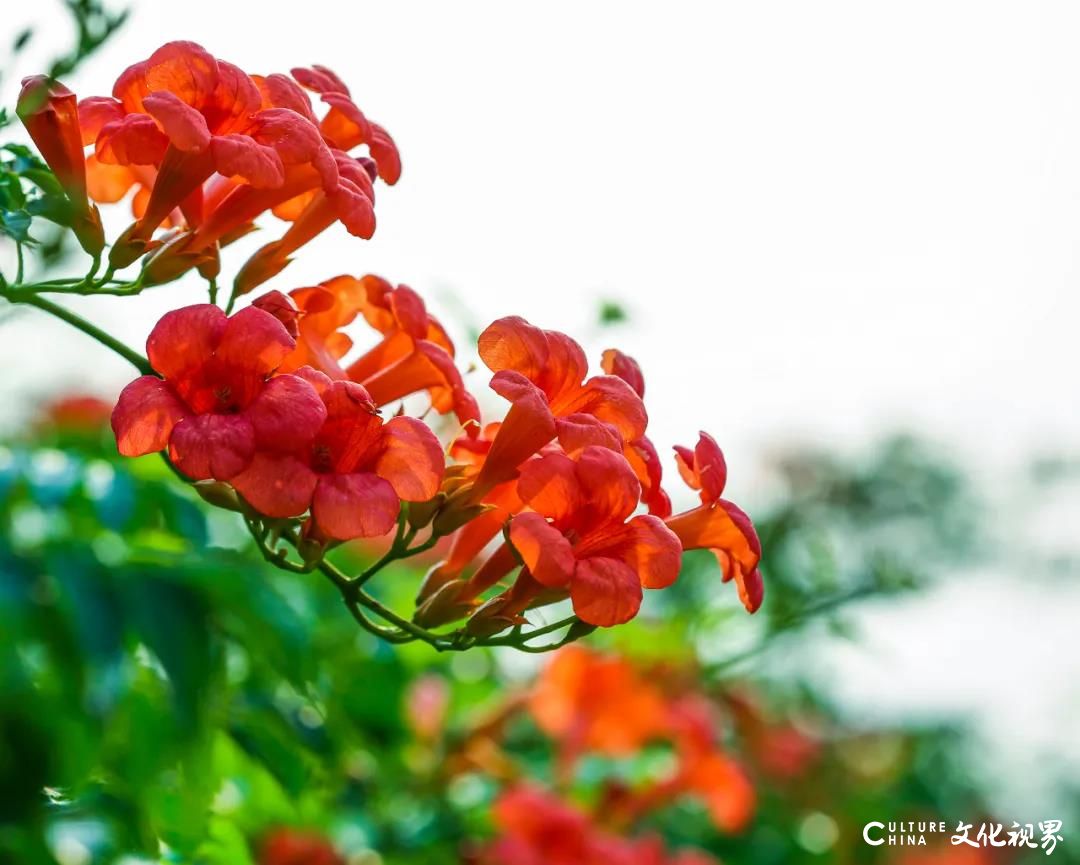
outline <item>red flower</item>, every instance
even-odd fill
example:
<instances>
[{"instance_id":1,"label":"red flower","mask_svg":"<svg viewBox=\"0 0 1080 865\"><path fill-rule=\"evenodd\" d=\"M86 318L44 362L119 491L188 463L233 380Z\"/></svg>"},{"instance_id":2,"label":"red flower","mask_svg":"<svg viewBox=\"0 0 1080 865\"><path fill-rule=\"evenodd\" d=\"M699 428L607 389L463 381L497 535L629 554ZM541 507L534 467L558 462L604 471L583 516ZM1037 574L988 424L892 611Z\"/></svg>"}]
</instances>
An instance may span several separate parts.
<instances>
[{"instance_id":1,"label":"red flower","mask_svg":"<svg viewBox=\"0 0 1080 865\"><path fill-rule=\"evenodd\" d=\"M622 450L622 443L639 440L644 434L648 419L641 399L623 379L608 374L585 379L589 366L580 345L563 333L540 330L518 316L498 319L480 335L478 345L481 360L495 373L489 385L512 405L491 445L490 451L477 477L472 494L477 499L498 484L513 479L522 463L558 436L565 449L572 452L592 443Z\"/></svg>"},{"instance_id":2,"label":"red flower","mask_svg":"<svg viewBox=\"0 0 1080 865\"><path fill-rule=\"evenodd\" d=\"M618 756L630 755L666 732L667 704L660 690L623 657L601 655L578 646L567 646L555 655L538 679L529 700L529 709L540 728L560 746L560 761L566 771L585 750Z\"/></svg>"},{"instance_id":3,"label":"red flower","mask_svg":"<svg viewBox=\"0 0 1080 865\"><path fill-rule=\"evenodd\" d=\"M359 279L342 275L312 288L295 289L291 294L297 310L282 312L298 321L298 347L285 362L283 371L310 365L334 379L348 378L364 386L378 407L418 392L426 390L437 413L453 412L474 435L480 412L475 400L465 389L463 380L454 363L455 347L439 321L428 313L423 299L407 285L394 286L380 277L369 275ZM341 361L353 346L353 340L340 330L355 320L359 314L382 335L381 341L343 369Z\"/></svg>"},{"instance_id":4,"label":"red flower","mask_svg":"<svg viewBox=\"0 0 1080 865\"><path fill-rule=\"evenodd\" d=\"M623 837L603 827L599 821L576 807L560 800L553 794L531 785L518 785L503 792L494 804L493 814L500 836L483 850L479 861L488 865L716 865L715 860L700 851L683 849L673 855L666 851L661 840L655 835L635 839Z\"/></svg>"},{"instance_id":5,"label":"red flower","mask_svg":"<svg viewBox=\"0 0 1080 865\"><path fill-rule=\"evenodd\" d=\"M43 75L24 78L17 104L17 113L46 162L55 174L71 204L71 226L81 246L92 255L100 254L104 246L104 235L98 212L88 201L86 171L75 95L63 85Z\"/></svg>"},{"instance_id":6,"label":"red flower","mask_svg":"<svg viewBox=\"0 0 1080 865\"><path fill-rule=\"evenodd\" d=\"M749 517L737 506L721 497L726 483L727 470L722 451L712 437L702 431L694 451L684 447L676 447L677 459L682 476L693 489L699 490L702 504L698 507L667 519L666 524L678 537L684 549L708 549L714 552L720 564L724 582L735 580L741 602L749 612L754 613L762 604L764 588L758 565L761 555L760 541Z\"/></svg>"},{"instance_id":7,"label":"red flower","mask_svg":"<svg viewBox=\"0 0 1080 865\"><path fill-rule=\"evenodd\" d=\"M259 447L298 447L312 439L326 416L326 409L311 385L295 375L270 377L295 344L285 327L269 313L251 307L228 318L216 305L200 304L169 312L156 324L147 341L148 359L161 378L149 375L137 379L122 390L111 419L120 454L136 457L166 448L177 467L191 478L228 480L247 468Z\"/></svg>"},{"instance_id":8,"label":"red flower","mask_svg":"<svg viewBox=\"0 0 1080 865\"><path fill-rule=\"evenodd\" d=\"M640 488L631 468L622 455L602 447L587 446L576 461L556 452L526 463L517 484L520 497L531 510L513 517L508 536L532 577L543 587L568 591L578 618L593 625L608 626L624 623L635 616L642 601L642 588L663 588L674 582L679 572L682 551L676 536L655 516L640 515L628 520L637 505Z\"/></svg>"},{"instance_id":9,"label":"red flower","mask_svg":"<svg viewBox=\"0 0 1080 865\"><path fill-rule=\"evenodd\" d=\"M353 382L335 381L307 367L295 375L278 376L285 379L301 377L321 395L325 420L317 434L296 448L272 444L256 453L246 470L231 479L234 487L257 510L270 517L298 516L311 508L312 523L309 530L332 540L381 536L393 527L400 509L400 501L420 502L436 495L444 473L444 457L437 437L419 420L401 415L384 423L366 390Z\"/></svg>"},{"instance_id":10,"label":"red flower","mask_svg":"<svg viewBox=\"0 0 1080 865\"><path fill-rule=\"evenodd\" d=\"M292 75L304 87L320 94L322 101L330 108L319 125L324 137L334 146L346 152L359 145L365 144L378 167L378 175L389 185L395 184L401 176L401 160L395 143L385 129L365 117L352 100L348 88L335 73L323 66L308 68L293 68Z\"/></svg>"},{"instance_id":11,"label":"red flower","mask_svg":"<svg viewBox=\"0 0 1080 865\"><path fill-rule=\"evenodd\" d=\"M671 515L671 501L661 487L662 477L662 467L657 450L649 438L644 435L638 439L626 443L623 450L624 455L633 468L642 486L642 501L649 507L649 512L663 519ZM606 373L621 378L643 399L645 394L645 381L640 367L634 359L616 349L608 349L602 355L602 367Z\"/></svg>"},{"instance_id":12,"label":"red flower","mask_svg":"<svg viewBox=\"0 0 1080 865\"><path fill-rule=\"evenodd\" d=\"M260 247L242 267L235 280L236 294L246 294L284 269L295 252L339 220L352 235L367 239L373 236L376 227L373 184L374 164L369 160L357 159L335 149L333 153L338 167L338 183L334 190L317 189L290 199L274 209L274 214L293 223L281 239ZM254 208L250 200L257 197L253 191L242 193L234 192L223 205L216 221L221 225L215 230L219 236L226 234L233 224L243 221ZM213 239L208 228L204 233ZM240 220L234 215L240 209ZM238 200L243 205L237 209Z\"/></svg>"},{"instance_id":13,"label":"red flower","mask_svg":"<svg viewBox=\"0 0 1080 865\"><path fill-rule=\"evenodd\" d=\"M671 703L669 720L677 754L677 768L673 777L660 785L660 790L667 790L672 795L691 795L704 803L715 825L725 832L738 833L747 827L756 809L756 792L743 767L722 751L716 744L716 726L712 704L697 695L690 695Z\"/></svg>"},{"instance_id":14,"label":"red flower","mask_svg":"<svg viewBox=\"0 0 1080 865\"><path fill-rule=\"evenodd\" d=\"M258 861L260 865L344 865L344 860L336 851L331 843L321 835L285 828L278 828L270 832L263 840Z\"/></svg>"},{"instance_id":15,"label":"red flower","mask_svg":"<svg viewBox=\"0 0 1080 865\"><path fill-rule=\"evenodd\" d=\"M202 185L215 173L257 188L278 189L285 185L289 166L312 166L328 191L336 189L338 181L337 164L312 121L290 108L264 108L262 95L253 80L237 67L216 59L192 42L171 42L156 51L150 58L127 69L116 82L112 98L85 99L78 109L87 135L96 134L96 157L101 163L125 166L153 166L157 171L145 212L114 247L110 260L119 267L131 262L147 249L154 230L179 206L192 226L202 222Z\"/></svg>"}]
</instances>

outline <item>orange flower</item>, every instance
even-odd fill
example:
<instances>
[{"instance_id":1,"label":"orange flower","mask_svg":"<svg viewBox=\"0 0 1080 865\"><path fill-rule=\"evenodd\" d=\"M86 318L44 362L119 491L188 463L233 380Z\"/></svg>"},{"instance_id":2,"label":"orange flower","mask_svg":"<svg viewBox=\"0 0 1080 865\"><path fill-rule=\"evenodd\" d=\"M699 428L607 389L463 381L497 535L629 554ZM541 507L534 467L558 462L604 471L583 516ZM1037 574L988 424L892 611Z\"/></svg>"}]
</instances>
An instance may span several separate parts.
<instances>
[{"instance_id":1,"label":"orange flower","mask_svg":"<svg viewBox=\"0 0 1080 865\"><path fill-rule=\"evenodd\" d=\"M81 246L92 255L99 255L104 247L104 234L97 209L88 202L86 169L80 132L76 96L63 85L43 75L24 78L17 104L17 114L62 187L71 206L70 224Z\"/></svg>"},{"instance_id":2,"label":"orange flower","mask_svg":"<svg viewBox=\"0 0 1080 865\"><path fill-rule=\"evenodd\" d=\"M361 144L367 145L372 158L378 166L378 175L389 185L396 184L402 171L400 155L393 140L385 129L365 117L352 100L348 88L335 73L323 66L317 65L309 69L293 68L292 76L304 87L320 94L322 101L330 108L319 125L326 140L341 150L348 151Z\"/></svg>"},{"instance_id":3,"label":"orange flower","mask_svg":"<svg viewBox=\"0 0 1080 865\"><path fill-rule=\"evenodd\" d=\"M633 468L642 486L642 500L652 514L665 519L671 514L671 503L668 496L661 487L662 477L662 467L657 450L649 438L643 435L639 439L625 443L623 453ZM623 379L643 400L645 393L645 381L640 367L634 359L616 349L607 349L602 356L602 367L606 373Z\"/></svg>"},{"instance_id":4,"label":"orange flower","mask_svg":"<svg viewBox=\"0 0 1080 865\"><path fill-rule=\"evenodd\" d=\"M666 519L667 526L679 537L684 550L709 549L715 554L720 564L723 581L735 580L741 602L749 612L754 613L762 603L764 588L758 565L761 555L760 541L749 517L737 506L721 497L726 483L727 470L722 451L712 437L703 431L694 450L683 447L676 448L677 460L681 474L691 488L699 491L702 504L698 507Z\"/></svg>"},{"instance_id":5,"label":"orange flower","mask_svg":"<svg viewBox=\"0 0 1080 865\"><path fill-rule=\"evenodd\" d=\"M723 831L736 833L745 830L756 809L756 793L744 769L716 745L714 709L708 701L696 695L688 695L670 705L670 723L678 758L678 767L674 776L665 785L674 795L687 794L703 801L715 825Z\"/></svg>"},{"instance_id":6,"label":"orange flower","mask_svg":"<svg viewBox=\"0 0 1080 865\"><path fill-rule=\"evenodd\" d=\"M533 579L544 588L568 592L578 618L596 626L610 626L623 623L635 616L641 604L643 588L664 588L678 577L682 551L677 538L658 518L647 514L631 518L641 490L630 466L620 454L606 448L589 445L576 460L555 452L527 462L518 481L518 494L531 511L516 515L510 522L509 539Z\"/></svg>"},{"instance_id":7,"label":"orange flower","mask_svg":"<svg viewBox=\"0 0 1080 865\"><path fill-rule=\"evenodd\" d=\"M289 166L312 166L326 189L332 191L338 186L337 165L318 129L308 118L288 108L264 108L262 95L253 80L237 67L214 58L194 42L170 42L121 74L113 90L113 97L84 100L79 111L87 135L94 134L97 161L109 165L154 167L157 171L144 213L114 246L110 257L115 266L125 266L148 249L153 232L178 206L191 226L202 222L203 185L214 173L260 189L279 189L285 185Z\"/></svg>"},{"instance_id":8,"label":"orange flower","mask_svg":"<svg viewBox=\"0 0 1080 865\"><path fill-rule=\"evenodd\" d=\"M658 688L639 674L638 670L622 657L600 655L578 646L568 646L557 653L541 674L529 698L528 707L539 727L558 744L564 772L586 750L617 756L632 755L649 742L662 736L666 729L667 713L665 700Z\"/></svg>"},{"instance_id":9,"label":"orange flower","mask_svg":"<svg viewBox=\"0 0 1080 865\"><path fill-rule=\"evenodd\" d=\"M645 433L648 418L640 396L622 379L608 374L585 379L589 366L580 345L563 333L538 329L518 316L496 320L478 337L479 356L494 373L490 387L512 403L475 482L472 495L477 500L496 485L516 477L519 466L558 436L566 451L575 452L590 444L622 449L622 443L639 440Z\"/></svg>"},{"instance_id":10,"label":"orange flower","mask_svg":"<svg viewBox=\"0 0 1080 865\"><path fill-rule=\"evenodd\" d=\"M300 288L290 293L296 310L280 310L280 300L271 301L280 313L297 321L298 343L295 353L285 361L283 372L309 364L334 379L349 379L363 385L379 407L424 390L428 393L433 409L442 415L453 411L461 423L474 432L480 414L475 400L467 391L454 362L454 346L439 321L429 314L420 295L405 285L395 287L380 277L369 275L359 279L342 275L312 288ZM354 343L341 329L354 321L359 314L383 336L381 341L343 369L341 362Z\"/></svg>"}]
</instances>

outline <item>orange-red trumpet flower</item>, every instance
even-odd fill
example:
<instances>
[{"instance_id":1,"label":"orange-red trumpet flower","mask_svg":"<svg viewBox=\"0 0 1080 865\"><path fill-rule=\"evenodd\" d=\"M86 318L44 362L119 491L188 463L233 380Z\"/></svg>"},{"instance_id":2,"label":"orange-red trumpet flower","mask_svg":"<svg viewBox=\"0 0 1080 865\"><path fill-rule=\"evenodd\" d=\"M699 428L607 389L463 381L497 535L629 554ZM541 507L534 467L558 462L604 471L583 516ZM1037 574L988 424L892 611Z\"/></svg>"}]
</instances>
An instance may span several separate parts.
<instances>
[{"instance_id":1,"label":"orange-red trumpet flower","mask_svg":"<svg viewBox=\"0 0 1080 865\"><path fill-rule=\"evenodd\" d=\"M76 96L62 84L43 75L24 78L17 103L17 114L62 187L71 206L70 224L81 246L92 255L98 256L104 247L104 234L97 208L89 203L86 170Z\"/></svg>"},{"instance_id":2,"label":"orange-red trumpet flower","mask_svg":"<svg viewBox=\"0 0 1080 865\"><path fill-rule=\"evenodd\" d=\"M735 580L740 600L749 612L755 612L763 602L764 586L758 565L761 555L760 542L751 520L739 507L721 497L727 481L727 469L722 451L714 439L703 431L695 448L677 447L676 452L680 472L690 487L699 491L702 505L666 519L667 526L679 537L684 549L707 549L713 551L719 561L724 582Z\"/></svg>"}]
</instances>

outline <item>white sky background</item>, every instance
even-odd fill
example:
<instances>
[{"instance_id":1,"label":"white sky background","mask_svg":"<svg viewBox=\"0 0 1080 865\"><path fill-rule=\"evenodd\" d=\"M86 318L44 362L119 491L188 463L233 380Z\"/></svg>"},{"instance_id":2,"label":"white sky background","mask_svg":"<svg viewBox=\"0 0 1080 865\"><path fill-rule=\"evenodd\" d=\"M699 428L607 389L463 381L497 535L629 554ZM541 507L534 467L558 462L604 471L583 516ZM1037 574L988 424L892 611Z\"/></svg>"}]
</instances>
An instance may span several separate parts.
<instances>
[{"instance_id":1,"label":"white sky background","mask_svg":"<svg viewBox=\"0 0 1080 865\"><path fill-rule=\"evenodd\" d=\"M942 442L990 481L1039 449L1080 442L1076 378L1080 313L1080 6L1064 2L946 2L568 3L289 3L188 0L182 6L141 0L125 30L68 82L81 95L107 93L120 70L172 38L190 38L253 73L323 62L340 73L367 114L391 130L403 152L405 172L397 188L379 187L378 232L370 243L329 231L271 285L285 290L344 272L375 272L415 287L451 319L457 296L478 323L513 313L584 338L593 357L614 338L645 367L653 438L663 450L708 428L728 451L733 499L753 502L763 478L760 459L778 442L810 439L839 448L862 447L884 432L907 427ZM1041 662L1076 682L1074 615L1016 625L1014 596L999 585L981 614L969 611L962 644L936 625L920 638L945 643L966 667L1024 674ZM62 326L27 315L0 338L1 390L27 403L43 383L80 382L115 392L131 371ZM157 314L203 296L193 282L129 301L91 300L92 313L134 344L141 344ZM867 671L869 654L843 661L871 703L890 663L918 665L910 616L874 632L893 659ZM45 0L35 9L40 57L66 41L65 17ZM1014 699L986 681L965 706L994 726ZM951 679L940 667L909 691L909 705L942 705ZM599 298L618 299L632 312L632 325L600 335L594 325ZM1054 519L1075 524L1075 497ZM1075 709L1080 699L1073 684L1059 700ZM1061 647L1048 661L1032 643ZM225 256L227 277L240 265L236 253ZM279 235L276 225L250 245Z\"/></svg>"}]
</instances>

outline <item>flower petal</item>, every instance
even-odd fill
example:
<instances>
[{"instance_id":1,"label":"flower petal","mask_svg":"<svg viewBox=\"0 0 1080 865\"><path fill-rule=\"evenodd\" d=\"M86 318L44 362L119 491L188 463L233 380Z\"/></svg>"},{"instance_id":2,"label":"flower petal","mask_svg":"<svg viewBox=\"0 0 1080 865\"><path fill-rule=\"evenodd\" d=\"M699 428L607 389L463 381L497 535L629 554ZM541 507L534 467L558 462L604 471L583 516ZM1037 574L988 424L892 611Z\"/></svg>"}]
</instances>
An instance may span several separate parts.
<instances>
[{"instance_id":1,"label":"flower petal","mask_svg":"<svg viewBox=\"0 0 1080 865\"><path fill-rule=\"evenodd\" d=\"M169 447L170 457L181 472L196 480L213 479L224 481L229 480L248 466L255 452L254 431L249 420L242 415L201 414L189 416L177 423L170 438Z\"/></svg>"},{"instance_id":2,"label":"flower petal","mask_svg":"<svg viewBox=\"0 0 1080 865\"><path fill-rule=\"evenodd\" d=\"M537 459L530 460L522 467L517 486L518 494L524 503L539 514L554 520L557 525L567 524L588 503L578 477L575 461L560 453L550 453Z\"/></svg>"},{"instance_id":3,"label":"flower petal","mask_svg":"<svg viewBox=\"0 0 1080 865\"><path fill-rule=\"evenodd\" d=\"M144 114L129 114L119 120L107 123L101 129L96 141L95 153L98 159L107 164L134 165L158 165L162 162L169 144L168 138L158 127L152 118Z\"/></svg>"},{"instance_id":4,"label":"flower petal","mask_svg":"<svg viewBox=\"0 0 1080 865\"><path fill-rule=\"evenodd\" d=\"M439 490L445 469L445 458L439 441L428 427L421 421L415 418L402 416L393 418L383 425L383 451L375 464L375 472L390 483L401 501L422 502L432 498Z\"/></svg>"},{"instance_id":5,"label":"flower petal","mask_svg":"<svg viewBox=\"0 0 1080 865\"><path fill-rule=\"evenodd\" d=\"M683 550L678 538L658 517L650 515L640 515L630 520L626 527L628 534L627 542L618 549L617 556L636 572L643 587L651 589L665 588L675 582L680 572Z\"/></svg>"},{"instance_id":6,"label":"flower petal","mask_svg":"<svg viewBox=\"0 0 1080 865\"><path fill-rule=\"evenodd\" d=\"M275 370L295 347L295 342L281 322L271 314L259 308L248 307L231 316L223 329L216 350L217 358L229 365L267 376Z\"/></svg>"},{"instance_id":7,"label":"flower petal","mask_svg":"<svg viewBox=\"0 0 1080 865\"><path fill-rule=\"evenodd\" d=\"M575 413L555 420L559 443L569 456L577 456L586 446L593 445L620 451L624 448L621 436L616 428L592 415L580 413Z\"/></svg>"},{"instance_id":8,"label":"flower petal","mask_svg":"<svg viewBox=\"0 0 1080 865\"><path fill-rule=\"evenodd\" d=\"M553 439L556 432L554 419L542 391L517 372L503 371L496 373L491 382L492 389L513 402L495 437L475 483L477 491L485 491L516 476L518 467Z\"/></svg>"},{"instance_id":9,"label":"flower petal","mask_svg":"<svg viewBox=\"0 0 1080 865\"><path fill-rule=\"evenodd\" d=\"M569 541L538 513L523 513L514 517L510 524L510 541L535 579L540 583L550 588L564 588L574 575L575 558Z\"/></svg>"},{"instance_id":10,"label":"flower petal","mask_svg":"<svg viewBox=\"0 0 1080 865\"><path fill-rule=\"evenodd\" d=\"M715 502L722 496L727 481L727 466L722 450L713 437L702 431L699 435L699 440L694 450L694 464L701 491L701 497L704 502Z\"/></svg>"},{"instance_id":11,"label":"flower petal","mask_svg":"<svg viewBox=\"0 0 1080 865\"><path fill-rule=\"evenodd\" d=\"M478 351L483 362L495 373L505 370L517 372L533 382L538 381L546 366L549 353L547 339L543 331L520 317L513 316L496 320L481 333L478 339Z\"/></svg>"},{"instance_id":12,"label":"flower petal","mask_svg":"<svg viewBox=\"0 0 1080 865\"><path fill-rule=\"evenodd\" d=\"M640 492L640 485L630 465L621 452L593 445L584 448L576 463L576 473L581 491L581 499L597 521L621 523L636 509Z\"/></svg>"},{"instance_id":13,"label":"flower petal","mask_svg":"<svg viewBox=\"0 0 1080 865\"><path fill-rule=\"evenodd\" d=\"M389 133L382 127L375 123L371 123L371 138L368 144L371 155L377 166L379 176L389 185L394 185L400 178L402 171L402 166L400 154L395 143Z\"/></svg>"},{"instance_id":14,"label":"flower petal","mask_svg":"<svg viewBox=\"0 0 1080 865\"><path fill-rule=\"evenodd\" d=\"M601 365L606 374L616 376L626 381L639 396L644 398L645 392L645 382L640 366L635 359L616 349L608 349L603 352Z\"/></svg>"},{"instance_id":15,"label":"flower petal","mask_svg":"<svg viewBox=\"0 0 1080 865\"><path fill-rule=\"evenodd\" d=\"M157 122L172 144L180 150L198 152L203 150L210 144L211 134L207 126L206 120L201 113L171 92L163 91L148 94L144 100L144 108Z\"/></svg>"},{"instance_id":16,"label":"flower petal","mask_svg":"<svg viewBox=\"0 0 1080 865\"><path fill-rule=\"evenodd\" d=\"M187 409L160 378L148 375L136 379L124 388L112 413L111 423L117 442L118 451L122 456L134 457L163 450L167 445L174 426L188 414Z\"/></svg>"},{"instance_id":17,"label":"flower petal","mask_svg":"<svg viewBox=\"0 0 1080 865\"><path fill-rule=\"evenodd\" d=\"M250 135L258 144L269 146L284 165L310 163L319 172L324 189L331 191L337 187L338 177L337 163L315 126L301 114L286 108L272 108L261 111L254 116Z\"/></svg>"},{"instance_id":18,"label":"flower petal","mask_svg":"<svg viewBox=\"0 0 1080 865\"><path fill-rule=\"evenodd\" d=\"M647 414L642 400L625 381L614 376L605 375L592 377L579 389L560 402L557 408L559 415L581 412L591 414L619 429L625 441L632 442L644 436L648 420Z\"/></svg>"},{"instance_id":19,"label":"flower petal","mask_svg":"<svg viewBox=\"0 0 1080 865\"><path fill-rule=\"evenodd\" d=\"M313 498L312 513L316 526L328 537L339 540L347 540L359 537L376 537L386 534L394 525L401 507L398 498L389 482L371 473L340 474L320 476Z\"/></svg>"},{"instance_id":20,"label":"flower petal","mask_svg":"<svg viewBox=\"0 0 1080 865\"><path fill-rule=\"evenodd\" d=\"M202 106L217 84L218 76L218 63L206 50L196 43L188 41L173 41L156 50L144 64L143 74L148 92L167 91L188 104L198 107Z\"/></svg>"},{"instance_id":21,"label":"flower petal","mask_svg":"<svg viewBox=\"0 0 1080 865\"><path fill-rule=\"evenodd\" d=\"M146 346L150 365L166 379L178 378L186 371L206 362L210 358L220 341L225 330L227 318L220 308L211 304L197 304L168 312L158 322L149 335Z\"/></svg>"},{"instance_id":22,"label":"flower petal","mask_svg":"<svg viewBox=\"0 0 1080 865\"><path fill-rule=\"evenodd\" d=\"M94 144L102 128L108 123L121 120L125 115L124 109L119 101L110 97L91 97L78 101L78 117L84 146Z\"/></svg>"},{"instance_id":23,"label":"flower petal","mask_svg":"<svg viewBox=\"0 0 1080 865\"><path fill-rule=\"evenodd\" d=\"M297 516L305 512L310 507L318 476L304 463L293 455L276 455L257 452L246 469L231 479L230 483L252 507L265 516L279 518Z\"/></svg>"},{"instance_id":24,"label":"flower petal","mask_svg":"<svg viewBox=\"0 0 1080 865\"><path fill-rule=\"evenodd\" d=\"M302 378L292 375L279 375L267 382L245 413L253 425L257 447L278 452L295 451L310 443L321 427L327 416L326 406L314 387Z\"/></svg>"},{"instance_id":25,"label":"flower petal","mask_svg":"<svg viewBox=\"0 0 1080 865\"><path fill-rule=\"evenodd\" d=\"M605 627L626 623L638 613L642 599L642 587L634 571L620 560L602 557L591 557L577 562L570 588L570 592L574 610L578 617L589 624Z\"/></svg>"},{"instance_id":26,"label":"flower petal","mask_svg":"<svg viewBox=\"0 0 1080 865\"><path fill-rule=\"evenodd\" d=\"M211 151L217 172L225 177L236 177L242 179L255 188L277 188L283 185L285 180L285 169L281 158L273 147L258 143L249 136L238 134L214 136L211 143Z\"/></svg>"}]
</instances>

